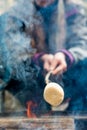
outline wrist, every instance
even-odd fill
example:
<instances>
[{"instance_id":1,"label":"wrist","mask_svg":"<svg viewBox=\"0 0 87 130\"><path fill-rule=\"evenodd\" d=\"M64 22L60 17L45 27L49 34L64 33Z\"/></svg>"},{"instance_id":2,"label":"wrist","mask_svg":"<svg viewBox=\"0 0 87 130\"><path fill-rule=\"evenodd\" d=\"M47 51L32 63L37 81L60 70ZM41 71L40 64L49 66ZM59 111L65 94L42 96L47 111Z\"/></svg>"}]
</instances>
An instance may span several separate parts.
<instances>
[{"instance_id":1,"label":"wrist","mask_svg":"<svg viewBox=\"0 0 87 130\"><path fill-rule=\"evenodd\" d=\"M75 60L73 56L70 52L65 49L63 49L58 52L62 52L65 56L65 57L67 64L68 68L70 68L73 64Z\"/></svg>"},{"instance_id":2,"label":"wrist","mask_svg":"<svg viewBox=\"0 0 87 130\"><path fill-rule=\"evenodd\" d=\"M32 62L39 66L40 66L41 61L41 57L46 53L43 52L38 52L40 53L35 53L32 58Z\"/></svg>"}]
</instances>

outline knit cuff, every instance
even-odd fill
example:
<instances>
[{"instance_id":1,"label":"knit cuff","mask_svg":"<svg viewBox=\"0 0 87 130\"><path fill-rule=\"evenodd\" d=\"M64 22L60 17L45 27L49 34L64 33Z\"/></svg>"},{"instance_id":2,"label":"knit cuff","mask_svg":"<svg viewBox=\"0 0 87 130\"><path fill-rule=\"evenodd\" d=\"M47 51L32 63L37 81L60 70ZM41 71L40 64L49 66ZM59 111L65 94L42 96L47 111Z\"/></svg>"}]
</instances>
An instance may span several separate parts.
<instances>
[{"instance_id":1,"label":"knit cuff","mask_svg":"<svg viewBox=\"0 0 87 130\"><path fill-rule=\"evenodd\" d=\"M72 54L68 51L64 49L63 49L58 52L60 52L64 53L66 57L66 61L69 69L71 66L72 66L75 60Z\"/></svg>"},{"instance_id":2,"label":"knit cuff","mask_svg":"<svg viewBox=\"0 0 87 130\"><path fill-rule=\"evenodd\" d=\"M40 58L46 53L42 52L39 52L41 53L36 53L32 58L32 63L33 63L39 66L42 66L41 59Z\"/></svg>"}]
</instances>

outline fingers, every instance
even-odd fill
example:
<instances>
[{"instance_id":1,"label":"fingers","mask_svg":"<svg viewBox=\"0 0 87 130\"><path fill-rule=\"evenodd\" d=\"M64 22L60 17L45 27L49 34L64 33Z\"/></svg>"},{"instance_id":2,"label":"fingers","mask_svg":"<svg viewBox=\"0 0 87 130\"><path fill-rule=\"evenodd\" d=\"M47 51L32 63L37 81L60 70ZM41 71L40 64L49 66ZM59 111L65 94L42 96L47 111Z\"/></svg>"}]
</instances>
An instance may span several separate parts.
<instances>
[{"instance_id":1,"label":"fingers","mask_svg":"<svg viewBox=\"0 0 87 130\"><path fill-rule=\"evenodd\" d=\"M67 70L67 64L65 59L65 55L62 53L58 53L54 56L53 61L51 65L50 69L54 71L51 72L55 75L56 74L61 74Z\"/></svg>"},{"instance_id":2,"label":"fingers","mask_svg":"<svg viewBox=\"0 0 87 130\"><path fill-rule=\"evenodd\" d=\"M54 57L54 58L51 64L50 69L51 71L52 69L52 71L56 69L56 68L59 64L58 60Z\"/></svg>"},{"instance_id":3,"label":"fingers","mask_svg":"<svg viewBox=\"0 0 87 130\"><path fill-rule=\"evenodd\" d=\"M57 74L61 74L67 70L67 64L65 63L61 63L60 65L53 70L52 74L56 75Z\"/></svg>"},{"instance_id":4,"label":"fingers","mask_svg":"<svg viewBox=\"0 0 87 130\"><path fill-rule=\"evenodd\" d=\"M47 61L45 61L44 64L44 69L48 71L49 71L50 65L51 64Z\"/></svg>"},{"instance_id":5,"label":"fingers","mask_svg":"<svg viewBox=\"0 0 87 130\"><path fill-rule=\"evenodd\" d=\"M59 52L54 55L50 54L47 54L42 57L42 59L44 62L44 69L47 71L52 71L52 74L56 75L57 74L61 74L67 70L67 64L65 59L65 55L64 54L60 52L59 54Z\"/></svg>"},{"instance_id":6,"label":"fingers","mask_svg":"<svg viewBox=\"0 0 87 130\"><path fill-rule=\"evenodd\" d=\"M47 54L43 56L42 59L44 62L44 69L48 71L50 71L50 65L52 64L53 58L54 56L51 54Z\"/></svg>"}]
</instances>

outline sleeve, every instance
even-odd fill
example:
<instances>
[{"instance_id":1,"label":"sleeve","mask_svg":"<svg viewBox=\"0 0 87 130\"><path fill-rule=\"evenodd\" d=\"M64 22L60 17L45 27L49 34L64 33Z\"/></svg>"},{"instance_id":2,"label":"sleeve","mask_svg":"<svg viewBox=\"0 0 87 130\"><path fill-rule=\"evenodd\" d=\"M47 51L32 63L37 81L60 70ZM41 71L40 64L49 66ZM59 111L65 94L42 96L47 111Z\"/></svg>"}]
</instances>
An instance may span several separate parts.
<instances>
[{"instance_id":1,"label":"sleeve","mask_svg":"<svg viewBox=\"0 0 87 130\"><path fill-rule=\"evenodd\" d=\"M84 8L82 1L79 0L78 2L74 0L65 0L65 11L66 17L65 15L66 19L66 40L65 45L66 43L65 47L67 51L68 49L69 54L70 52L71 54L74 58L75 63L77 63L79 61L85 59L83 58L87 58L87 27L86 22L87 24L86 17L86 16Z\"/></svg>"}]
</instances>

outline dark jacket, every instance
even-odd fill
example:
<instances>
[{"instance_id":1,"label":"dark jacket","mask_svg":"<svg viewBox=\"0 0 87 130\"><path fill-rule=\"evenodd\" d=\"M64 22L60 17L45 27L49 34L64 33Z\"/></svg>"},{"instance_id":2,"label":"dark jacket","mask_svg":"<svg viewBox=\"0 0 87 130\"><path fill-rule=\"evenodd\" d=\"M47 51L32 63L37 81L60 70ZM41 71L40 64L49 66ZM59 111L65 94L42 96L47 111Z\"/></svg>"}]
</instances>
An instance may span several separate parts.
<instances>
[{"instance_id":1,"label":"dark jacket","mask_svg":"<svg viewBox=\"0 0 87 130\"><path fill-rule=\"evenodd\" d=\"M84 8L84 5L82 1L69 0L65 0L59 1L55 0L54 4L53 4L46 8L41 8L36 5L36 8L39 13L40 11L41 16L42 16L44 21L44 25L43 25L46 36L46 43L48 46L48 53L55 53L59 51L62 51L66 56L67 59L68 57L68 64L69 68L71 66L67 72L63 74L63 80L64 86L65 98L66 100L69 96L71 99L71 105L69 109L70 110L82 110L85 108L84 105L87 101L86 95L87 91L86 84L87 86L87 79L85 75L86 75L87 57L87 24L87 19Z\"/></svg>"},{"instance_id":2,"label":"dark jacket","mask_svg":"<svg viewBox=\"0 0 87 130\"><path fill-rule=\"evenodd\" d=\"M43 16L44 21L44 25L46 36L48 37L47 42L49 50L49 52L53 53L57 52L62 49L65 49L70 52L73 56L75 60L75 63L79 61L80 60L84 60L82 59L87 58L87 54L86 51L87 47L86 43L87 39L87 29L86 25L87 21L86 20L86 16L83 3L82 1L77 1L69 0L71 1L66 0L57 2L57 0L56 1L53 5L50 6L46 9L41 8L37 7L38 8L38 12Z\"/></svg>"}]
</instances>

